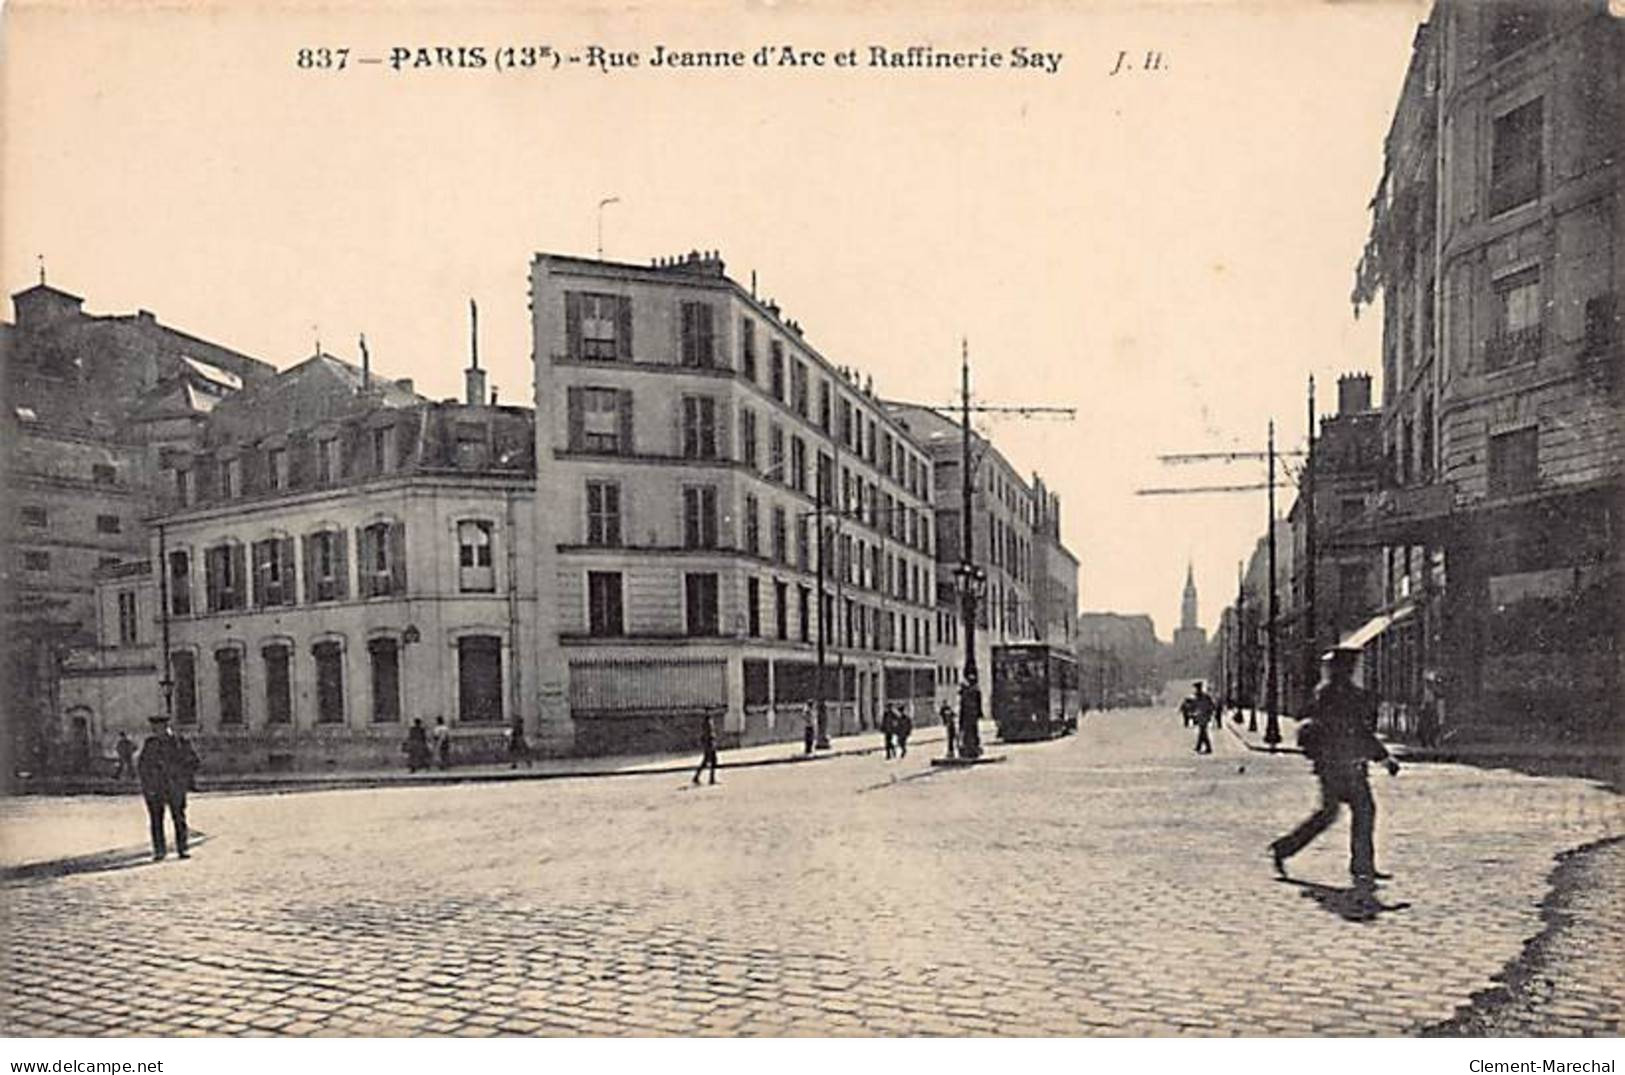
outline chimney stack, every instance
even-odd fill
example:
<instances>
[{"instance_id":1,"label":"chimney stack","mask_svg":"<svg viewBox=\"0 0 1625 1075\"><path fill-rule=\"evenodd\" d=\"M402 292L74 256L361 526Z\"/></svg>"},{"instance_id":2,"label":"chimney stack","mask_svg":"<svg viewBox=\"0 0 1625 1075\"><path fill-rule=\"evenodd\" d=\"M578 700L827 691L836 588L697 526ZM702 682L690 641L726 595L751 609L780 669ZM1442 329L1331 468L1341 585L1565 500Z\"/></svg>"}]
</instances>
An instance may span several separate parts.
<instances>
[{"instance_id":1,"label":"chimney stack","mask_svg":"<svg viewBox=\"0 0 1625 1075\"><path fill-rule=\"evenodd\" d=\"M480 369L478 361L478 319L476 302L472 297L470 301L471 323L471 358L470 365L465 371L465 403L470 406L478 406L484 403L486 396L486 372Z\"/></svg>"},{"instance_id":2,"label":"chimney stack","mask_svg":"<svg viewBox=\"0 0 1625 1075\"><path fill-rule=\"evenodd\" d=\"M1371 411L1372 387L1372 376L1366 373L1340 375L1338 382L1338 400L1339 414L1345 415L1365 413Z\"/></svg>"},{"instance_id":3,"label":"chimney stack","mask_svg":"<svg viewBox=\"0 0 1625 1075\"><path fill-rule=\"evenodd\" d=\"M364 333L359 335L359 348L362 360L362 370L361 387L363 392L370 390L370 355L366 343Z\"/></svg>"}]
</instances>

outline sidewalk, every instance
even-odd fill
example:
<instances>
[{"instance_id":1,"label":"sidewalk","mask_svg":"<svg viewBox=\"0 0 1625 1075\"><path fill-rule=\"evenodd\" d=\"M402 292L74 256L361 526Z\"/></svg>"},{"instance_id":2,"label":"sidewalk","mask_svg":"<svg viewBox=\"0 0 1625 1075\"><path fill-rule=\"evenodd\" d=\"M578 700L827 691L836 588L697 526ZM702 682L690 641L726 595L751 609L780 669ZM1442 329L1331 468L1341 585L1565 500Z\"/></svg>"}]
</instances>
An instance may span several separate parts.
<instances>
[{"instance_id":1,"label":"sidewalk","mask_svg":"<svg viewBox=\"0 0 1625 1075\"><path fill-rule=\"evenodd\" d=\"M68 787L53 787L50 793L0 798L0 880L39 875L79 872L146 861L151 849L128 843L129 825L110 831L107 812L111 796L128 798L130 809L140 813L138 786L132 781L120 784L108 778L88 778ZM671 754L618 757L538 759L531 768L512 769L500 764L472 765L412 774L397 770L364 770L305 773L199 774L198 793L253 794L433 786L691 773L698 762L698 752ZM878 731L833 738L830 748L806 756L800 742L779 742L719 751L719 770L795 764L878 753L884 748ZM944 738L941 726L929 726L912 735L910 745L940 743ZM144 815L135 831L144 831Z\"/></svg>"},{"instance_id":2,"label":"sidewalk","mask_svg":"<svg viewBox=\"0 0 1625 1075\"><path fill-rule=\"evenodd\" d=\"M1379 735L1394 757L1404 763L1442 763L1509 769L1529 775L1577 777L1599 781L1617 793L1625 789L1625 743L1615 744L1611 750L1600 744L1589 746L1579 744L1489 740L1457 743L1449 742L1432 748ZM1249 731L1245 717L1239 725L1230 716L1223 725L1250 751L1270 752L1270 746L1263 740L1268 719L1260 712L1257 731ZM1277 717L1282 738L1275 752L1297 754L1296 739L1300 720L1283 714Z\"/></svg>"}]
</instances>

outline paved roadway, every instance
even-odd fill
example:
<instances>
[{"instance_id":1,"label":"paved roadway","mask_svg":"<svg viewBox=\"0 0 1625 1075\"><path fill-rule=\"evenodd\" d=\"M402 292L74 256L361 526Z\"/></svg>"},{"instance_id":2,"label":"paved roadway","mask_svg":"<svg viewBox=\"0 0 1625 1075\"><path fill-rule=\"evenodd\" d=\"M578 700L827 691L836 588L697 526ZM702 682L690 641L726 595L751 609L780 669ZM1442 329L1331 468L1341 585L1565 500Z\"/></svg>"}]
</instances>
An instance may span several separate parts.
<instances>
[{"instance_id":1,"label":"paved roadway","mask_svg":"<svg viewBox=\"0 0 1625 1075\"><path fill-rule=\"evenodd\" d=\"M932 770L920 749L896 764L871 756L723 773L720 787L693 789L673 775L452 787L195 797L193 822L212 836L191 859L13 883L1 891L7 949L0 953L0 1032L32 1034L1411 1034L1446 1028L1472 1032L1619 1033L1625 961L1625 858L1617 841L1571 860L1553 897L1555 854L1625 833L1621 799L1583 782L1445 766L1410 766L1396 780L1378 772L1379 862L1397 875L1370 904L1345 888L1347 819L1292 863L1296 884L1274 880L1264 845L1313 806L1314 786L1301 757L1253 755L1227 735L1213 757L1195 757L1177 717L1165 709L1091 714L1077 737L1055 743L995 748L1007 761L971 770ZM76 817L97 809L139 841L145 820L134 798L75 804Z\"/></svg>"}]
</instances>

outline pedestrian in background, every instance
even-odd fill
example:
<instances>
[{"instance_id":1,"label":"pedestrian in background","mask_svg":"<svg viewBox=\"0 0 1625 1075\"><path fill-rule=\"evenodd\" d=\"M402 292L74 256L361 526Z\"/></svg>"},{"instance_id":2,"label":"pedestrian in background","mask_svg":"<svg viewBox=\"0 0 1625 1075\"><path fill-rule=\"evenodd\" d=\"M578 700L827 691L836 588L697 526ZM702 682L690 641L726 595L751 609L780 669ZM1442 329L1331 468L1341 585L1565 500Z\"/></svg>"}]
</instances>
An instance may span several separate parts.
<instances>
[{"instance_id":1,"label":"pedestrian in background","mask_svg":"<svg viewBox=\"0 0 1625 1075\"><path fill-rule=\"evenodd\" d=\"M692 784L699 785L702 772L709 768L709 784L716 785L717 751L716 731L711 713L707 712L701 715L700 740L702 758L693 775Z\"/></svg>"},{"instance_id":2,"label":"pedestrian in background","mask_svg":"<svg viewBox=\"0 0 1625 1075\"><path fill-rule=\"evenodd\" d=\"M164 822L166 810L172 820L178 858L189 858L189 832L186 819L187 796L201 762L190 743L174 734L167 716L159 715L150 718L153 732L144 742L137 764L137 772L148 812L154 862L163 860L167 853Z\"/></svg>"},{"instance_id":3,"label":"pedestrian in background","mask_svg":"<svg viewBox=\"0 0 1625 1075\"><path fill-rule=\"evenodd\" d=\"M1319 808L1294 830L1272 842L1269 848L1278 875L1286 877L1285 862L1333 824L1343 803L1348 803L1352 816L1350 873L1356 884L1367 885L1390 876L1376 869L1374 854L1375 805L1368 780L1368 761L1383 761L1391 775L1398 775L1399 765L1375 735L1376 706L1374 696L1353 684L1352 675L1359 651L1339 648L1326 655L1326 675L1311 703L1307 723L1299 728L1298 741L1319 780L1321 800Z\"/></svg>"},{"instance_id":4,"label":"pedestrian in background","mask_svg":"<svg viewBox=\"0 0 1625 1075\"><path fill-rule=\"evenodd\" d=\"M952 758L956 756L957 736L957 719L947 702L943 702L938 713L945 729L946 743L946 756Z\"/></svg>"},{"instance_id":5,"label":"pedestrian in background","mask_svg":"<svg viewBox=\"0 0 1625 1075\"><path fill-rule=\"evenodd\" d=\"M811 705L803 705L802 710L804 722L803 740L804 740L804 753L809 756L815 752L816 730L814 716L814 711Z\"/></svg>"},{"instance_id":6,"label":"pedestrian in background","mask_svg":"<svg viewBox=\"0 0 1625 1075\"><path fill-rule=\"evenodd\" d=\"M521 759L528 769L532 764L531 752L525 736L523 718L516 715L513 719L509 735L508 748L511 769L516 769Z\"/></svg>"},{"instance_id":7,"label":"pedestrian in background","mask_svg":"<svg viewBox=\"0 0 1625 1075\"><path fill-rule=\"evenodd\" d=\"M908 740L912 732L913 725L906 706L898 706L894 720L894 732L900 757L906 757Z\"/></svg>"},{"instance_id":8,"label":"pedestrian in background","mask_svg":"<svg viewBox=\"0 0 1625 1075\"><path fill-rule=\"evenodd\" d=\"M1204 685L1200 680L1193 684L1194 693L1181 707L1187 714L1187 722L1196 724L1198 731L1194 752L1200 754L1212 754L1212 744L1209 734L1209 726L1214 720L1218 709L1212 697L1205 692Z\"/></svg>"},{"instance_id":9,"label":"pedestrian in background","mask_svg":"<svg viewBox=\"0 0 1625 1075\"><path fill-rule=\"evenodd\" d=\"M406 741L403 748L406 754L409 773L429 768L431 763L431 754L427 732L420 718L415 718L408 732Z\"/></svg>"},{"instance_id":10,"label":"pedestrian in background","mask_svg":"<svg viewBox=\"0 0 1625 1075\"><path fill-rule=\"evenodd\" d=\"M134 744L125 731L120 730L115 745L115 751L118 761L114 777L121 780L128 776L135 776L135 769L134 758L136 749Z\"/></svg>"},{"instance_id":11,"label":"pedestrian in background","mask_svg":"<svg viewBox=\"0 0 1625 1075\"><path fill-rule=\"evenodd\" d=\"M448 770L451 762L451 736L443 717L437 717L437 721L434 731L434 743L440 770Z\"/></svg>"},{"instance_id":12,"label":"pedestrian in background","mask_svg":"<svg viewBox=\"0 0 1625 1075\"><path fill-rule=\"evenodd\" d=\"M881 719L881 730L883 734L883 740L886 760L895 758L895 726L892 707L888 705L883 708Z\"/></svg>"}]
</instances>

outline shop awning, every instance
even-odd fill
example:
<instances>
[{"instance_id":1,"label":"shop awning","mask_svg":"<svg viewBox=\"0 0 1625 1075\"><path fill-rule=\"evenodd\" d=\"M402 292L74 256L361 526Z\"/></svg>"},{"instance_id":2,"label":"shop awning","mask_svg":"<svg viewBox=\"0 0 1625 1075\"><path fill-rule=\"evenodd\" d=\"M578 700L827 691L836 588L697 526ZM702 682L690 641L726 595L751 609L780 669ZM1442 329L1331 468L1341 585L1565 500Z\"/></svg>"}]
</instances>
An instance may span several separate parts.
<instances>
[{"instance_id":1,"label":"shop awning","mask_svg":"<svg viewBox=\"0 0 1625 1075\"><path fill-rule=\"evenodd\" d=\"M1339 644L1339 648L1362 649L1389 628L1413 614L1416 607L1412 604L1404 604L1391 611L1374 616L1360 627L1343 638Z\"/></svg>"}]
</instances>

